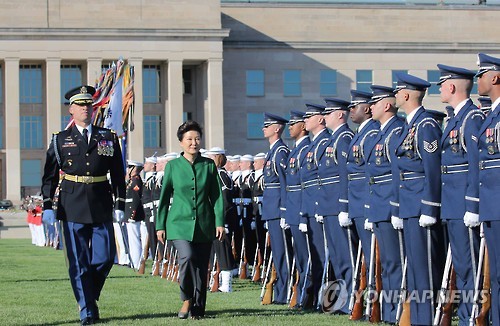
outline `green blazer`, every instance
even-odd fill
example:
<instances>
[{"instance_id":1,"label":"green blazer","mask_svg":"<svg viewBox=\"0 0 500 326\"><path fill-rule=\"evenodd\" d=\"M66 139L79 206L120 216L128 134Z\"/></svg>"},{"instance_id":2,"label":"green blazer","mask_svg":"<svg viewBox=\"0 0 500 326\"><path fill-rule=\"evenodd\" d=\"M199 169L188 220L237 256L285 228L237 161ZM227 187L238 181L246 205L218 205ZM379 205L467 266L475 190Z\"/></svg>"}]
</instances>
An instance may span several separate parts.
<instances>
[{"instance_id":1,"label":"green blazer","mask_svg":"<svg viewBox=\"0 0 500 326\"><path fill-rule=\"evenodd\" d=\"M212 160L198 155L192 166L181 154L179 158L169 161L165 168L162 187L159 202L159 208L156 220L156 230L166 230L168 240L188 240L194 242L212 242L215 238L215 227L224 227L223 196L216 166ZM172 203L169 210L170 197L173 197Z\"/></svg>"}]
</instances>

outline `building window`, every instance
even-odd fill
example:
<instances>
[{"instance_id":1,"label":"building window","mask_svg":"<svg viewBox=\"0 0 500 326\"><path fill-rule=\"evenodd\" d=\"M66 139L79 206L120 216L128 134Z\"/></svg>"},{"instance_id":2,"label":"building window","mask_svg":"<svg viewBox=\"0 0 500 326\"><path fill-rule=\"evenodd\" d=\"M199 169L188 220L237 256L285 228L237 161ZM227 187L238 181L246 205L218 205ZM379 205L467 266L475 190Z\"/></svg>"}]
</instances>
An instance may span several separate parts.
<instances>
[{"instance_id":1,"label":"building window","mask_svg":"<svg viewBox=\"0 0 500 326\"><path fill-rule=\"evenodd\" d=\"M408 74L408 70L392 70L392 87L396 89L398 81L397 74L402 73Z\"/></svg>"},{"instance_id":2,"label":"building window","mask_svg":"<svg viewBox=\"0 0 500 326\"><path fill-rule=\"evenodd\" d=\"M60 76L61 88L61 103L66 103L67 101L64 96L68 91L83 84L82 83L81 65L61 65Z\"/></svg>"},{"instance_id":3,"label":"building window","mask_svg":"<svg viewBox=\"0 0 500 326\"><path fill-rule=\"evenodd\" d=\"M284 96L300 96L302 95L301 88L301 71L299 70L285 70L283 73L283 86Z\"/></svg>"},{"instance_id":4,"label":"building window","mask_svg":"<svg viewBox=\"0 0 500 326\"><path fill-rule=\"evenodd\" d=\"M264 114L262 113L247 113L247 138L250 139L261 139L264 137L263 134L262 129L264 121Z\"/></svg>"},{"instance_id":5,"label":"building window","mask_svg":"<svg viewBox=\"0 0 500 326\"><path fill-rule=\"evenodd\" d=\"M0 103L3 103L3 73L2 66L0 66Z\"/></svg>"},{"instance_id":6,"label":"building window","mask_svg":"<svg viewBox=\"0 0 500 326\"><path fill-rule=\"evenodd\" d=\"M439 70L428 70L427 73L427 80L431 85L428 90L428 94L431 95L440 94L439 88L441 87L437 85L437 83L441 75Z\"/></svg>"},{"instance_id":7,"label":"building window","mask_svg":"<svg viewBox=\"0 0 500 326\"><path fill-rule=\"evenodd\" d=\"M42 116L20 116L20 143L22 149L36 149L43 148L42 139Z\"/></svg>"},{"instance_id":8,"label":"building window","mask_svg":"<svg viewBox=\"0 0 500 326\"><path fill-rule=\"evenodd\" d=\"M28 104L37 103L42 103L42 74L41 65L20 65L20 91L20 103Z\"/></svg>"},{"instance_id":9,"label":"building window","mask_svg":"<svg viewBox=\"0 0 500 326\"><path fill-rule=\"evenodd\" d=\"M372 76L372 70L356 70L356 90L367 92L371 93L371 89L370 87L372 84L373 77Z\"/></svg>"},{"instance_id":10,"label":"building window","mask_svg":"<svg viewBox=\"0 0 500 326\"><path fill-rule=\"evenodd\" d=\"M265 94L265 90L264 86L265 86L264 80L265 80L264 74L264 70L247 70L246 73L246 95L249 96L264 96Z\"/></svg>"},{"instance_id":11,"label":"building window","mask_svg":"<svg viewBox=\"0 0 500 326\"><path fill-rule=\"evenodd\" d=\"M182 71L183 77L183 88L184 86L183 94L191 95L192 93L192 87L193 83L192 76L192 69L183 69L183 73Z\"/></svg>"},{"instance_id":12,"label":"building window","mask_svg":"<svg viewBox=\"0 0 500 326\"><path fill-rule=\"evenodd\" d=\"M333 96L337 94L337 71L335 70L330 69L320 70L320 96Z\"/></svg>"},{"instance_id":13,"label":"building window","mask_svg":"<svg viewBox=\"0 0 500 326\"><path fill-rule=\"evenodd\" d=\"M160 82L160 65L143 65L143 103L161 103Z\"/></svg>"},{"instance_id":14,"label":"building window","mask_svg":"<svg viewBox=\"0 0 500 326\"><path fill-rule=\"evenodd\" d=\"M28 187L34 187L41 186L41 160L21 160L21 186Z\"/></svg>"},{"instance_id":15,"label":"building window","mask_svg":"<svg viewBox=\"0 0 500 326\"><path fill-rule=\"evenodd\" d=\"M61 116L61 130L65 130L71 120L71 116L69 115L64 115L66 116Z\"/></svg>"},{"instance_id":16,"label":"building window","mask_svg":"<svg viewBox=\"0 0 500 326\"><path fill-rule=\"evenodd\" d=\"M144 115L144 148L161 148L161 121L159 115Z\"/></svg>"}]
</instances>

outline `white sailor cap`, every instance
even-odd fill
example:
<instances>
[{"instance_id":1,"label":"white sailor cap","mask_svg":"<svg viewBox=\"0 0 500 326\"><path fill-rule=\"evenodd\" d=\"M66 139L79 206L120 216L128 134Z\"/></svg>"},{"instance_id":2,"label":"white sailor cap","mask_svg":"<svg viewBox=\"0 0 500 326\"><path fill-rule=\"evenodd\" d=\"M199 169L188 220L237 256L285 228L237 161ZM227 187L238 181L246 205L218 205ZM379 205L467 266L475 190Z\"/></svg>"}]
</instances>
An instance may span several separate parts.
<instances>
[{"instance_id":1,"label":"white sailor cap","mask_svg":"<svg viewBox=\"0 0 500 326\"><path fill-rule=\"evenodd\" d=\"M256 160L265 159L266 154L262 152L261 152L257 154L253 157L254 161Z\"/></svg>"},{"instance_id":2,"label":"white sailor cap","mask_svg":"<svg viewBox=\"0 0 500 326\"><path fill-rule=\"evenodd\" d=\"M152 163L156 164L157 162L157 157L155 156L149 156L151 157L146 157L145 160L146 163Z\"/></svg>"},{"instance_id":3,"label":"white sailor cap","mask_svg":"<svg viewBox=\"0 0 500 326\"><path fill-rule=\"evenodd\" d=\"M144 165L143 163L138 161L132 160L127 160L127 166L132 167L130 166L137 167L143 167Z\"/></svg>"},{"instance_id":4,"label":"white sailor cap","mask_svg":"<svg viewBox=\"0 0 500 326\"><path fill-rule=\"evenodd\" d=\"M253 162L254 158L253 160L253 155L248 154L244 154L246 155L241 156L240 161L251 162Z\"/></svg>"},{"instance_id":5,"label":"white sailor cap","mask_svg":"<svg viewBox=\"0 0 500 326\"><path fill-rule=\"evenodd\" d=\"M207 156L208 155L223 155L225 154L225 150L219 147L213 147L206 151Z\"/></svg>"},{"instance_id":6,"label":"white sailor cap","mask_svg":"<svg viewBox=\"0 0 500 326\"><path fill-rule=\"evenodd\" d=\"M230 160L228 156L227 159L231 162L236 162L240 161L241 156L239 155L234 155L229 157L231 158Z\"/></svg>"}]
</instances>

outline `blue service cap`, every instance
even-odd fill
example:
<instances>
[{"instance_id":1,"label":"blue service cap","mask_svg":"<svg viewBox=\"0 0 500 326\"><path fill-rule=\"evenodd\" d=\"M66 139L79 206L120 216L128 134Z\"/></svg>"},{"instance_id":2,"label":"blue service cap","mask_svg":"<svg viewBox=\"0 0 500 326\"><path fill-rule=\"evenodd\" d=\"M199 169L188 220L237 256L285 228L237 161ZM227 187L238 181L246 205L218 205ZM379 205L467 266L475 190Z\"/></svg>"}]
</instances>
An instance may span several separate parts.
<instances>
[{"instance_id":1,"label":"blue service cap","mask_svg":"<svg viewBox=\"0 0 500 326\"><path fill-rule=\"evenodd\" d=\"M324 111L325 107L326 106L316 104L308 103L305 104L305 105L307 109L304 116L303 117L304 119L316 115L320 114Z\"/></svg>"},{"instance_id":2,"label":"blue service cap","mask_svg":"<svg viewBox=\"0 0 500 326\"><path fill-rule=\"evenodd\" d=\"M431 84L425 80L422 79L418 77L405 73L397 73L396 76L398 80L396 88L394 92L396 93L401 90L404 89L414 90L419 91L424 91L431 86Z\"/></svg>"},{"instance_id":3,"label":"blue service cap","mask_svg":"<svg viewBox=\"0 0 500 326\"><path fill-rule=\"evenodd\" d=\"M372 90L372 94L371 99L368 103L372 104L377 102L385 98L394 97L395 97L394 92L394 88L385 86L377 85L371 85L370 87Z\"/></svg>"},{"instance_id":4,"label":"blue service cap","mask_svg":"<svg viewBox=\"0 0 500 326\"><path fill-rule=\"evenodd\" d=\"M287 123L289 121L277 115L266 112L264 114L264 127L267 127L273 124L279 124L283 125Z\"/></svg>"},{"instance_id":5,"label":"blue service cap","mask_svg":"<svg viewBox=\"0 0 500 326\"><path fill-rule=\"evenodd\" d=\"M473 80L475 73L475 72L464 68L449 66L441 64L437 64L438 69L439 67L440 73L440 77L438 83L437 81L437 85L440 85L449 79L462 79Z\"/></svg>"},{"instance_id":6,"label":"blue service cap","mask_svg":"<svg viewBox=\"0 0 500 326\"><path fill-rule=\"evenodd\" d=\"M349 107L350 103L351 102L336 98L325 98L324 100L326 104L326 108L325 109L321 114L326 115L333 112L338 110L349 111Z\"/></svg>"},{"instance_id":7,"label":"blue service cap","mask_svg":"<svg viewBox=\"0 0 500 326\"><path fill-rule=\"evenodd\" d=\"M477 63L479 67L478 71L475 75L475 77L480 77L480 76L488 71L500 71L500 58L496 58L485 54L483 53L479 53Z\"/></svg>"},{"instance_id":8,"label":"blue service cap","mask_svg":"<svg viewBox=\"0 0 500 326\"><path fill-rule=\"evenodd\" d=\"M304 112L292 110L290 112L290 118L288 122L289 125L292 125L299 122L304 122L304 118L305 112Z\"/></svg>"},{"instance_id":9,"label":"blue service cap","mask_svg":"<svg viewBox=\"0 0 500 326\"><path fill-rule=\"evenodd\" d=\"M352 90L350 91L351 95L351 101L349 106L348 107L349 109L359 104L368 104L372 96L372 94L367 92L356 90Z\"/></svg>"},{"instance_id":10,"label":"blue service cap","mask_svg":"<svg viewBox=\"0 0 500 326\"><path fill-rule=\"evenodd\" d=\"M478 100L480 103L480 105L481 109L485 108L490 109L492 105L492 102L490 97L479 97Z\"/></svg>"},{"instance_id":11,"label":"blue service cap","mask_svg":"<svg viewBox=\"0 0 500 326\"><path fill-rule=\"evenodd\" d=\"M94 87L86 85L82 85L69 90L65 95L65 99L69 100L69 104L75 104L83 106L83 105L92 104L93 102L93 95L94 95L96 91Z\"/></svg>"}]
</instances>

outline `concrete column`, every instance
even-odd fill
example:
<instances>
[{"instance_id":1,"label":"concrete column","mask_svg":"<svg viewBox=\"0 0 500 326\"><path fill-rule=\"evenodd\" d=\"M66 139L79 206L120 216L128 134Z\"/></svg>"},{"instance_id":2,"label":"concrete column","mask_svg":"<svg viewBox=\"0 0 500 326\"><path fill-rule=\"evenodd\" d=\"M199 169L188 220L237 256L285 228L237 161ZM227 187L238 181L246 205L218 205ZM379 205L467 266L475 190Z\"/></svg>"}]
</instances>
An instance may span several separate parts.
<instances>
[{"instance_id":1,"label":"concrete column","mask_svg":"<svg viewBox=\"0 0 500 326\"><path fill-rule=\"evenodd\" d=\"M87 85L89 85L94 86L101 73L102 67L101 69L102 62L102 58L88 58L87 61Z\"/></svg>"},{"instance_id":2,"label":"concrete column","mask_svg":"<svg viewBox=\"0 0 500 326\"><path fill-rule=\"evenodd\" d=\"M61 130L61 81L60 72L61 58L46 58L46 110L45 114L46 120L46 139L45 148L47 147L52 137L52 133Z\"/></svg>"},{"instance_id":3,"label":"concrete column","mask_svg":"<svg viewBox=\"0 0 500 326\"><path fill-rule=\"evenodd\" d=\"M204 134L206 148L217 146L224 148L224 138L223 93L222 70L222 58L218 58L214 59L209 59L207 67L207 88L208 97L204 113L204 124L205 130Z\"/></svg>"},{"instance_id":4,"label":"concrete column","mask_svg":"<svg viewBox=\"0 0 500 326\"><path fill-rule=\"evenodd\" d=\"M134 130L129 132L128 150L127 157L129 159L142 162L144 158L144 123L143 100L143 91L142 87L143 83L143 58L130 58L127 63L134 67L134 93L135 99L133 120L134 124Z\"/></svg>"},{"instance_id":5,"label":"concrete column","mask_svg":"<svg viewBox=\"0 0 500 326\"><path fill-rule=\"evenodd\" d=\"M21 201L21 170L20 147L20 107L19 98L20 94L19 85L19 68L20 58L5 58L5 80L8 81L5 85L5 94L4 98L5 102L5 144L6 160L5 164L7 173L5 174L6 182L6 198L15 201Z\"/></svg>"},{"instance_id":6,"label":"concrete column","mask_svg":"<svg viewBox=\"0 0 500 326\"><path fill-rule=\"evenodd\" d=\"M182 60L168 60L168 71L167 75L168 83L168 101L166 101L165 115L166 119L166 127L165 140L167 152L176 151L180 150L177 137L176 136L177 128L183 123L183 93Z\"/></svg>"}]
</instances>

